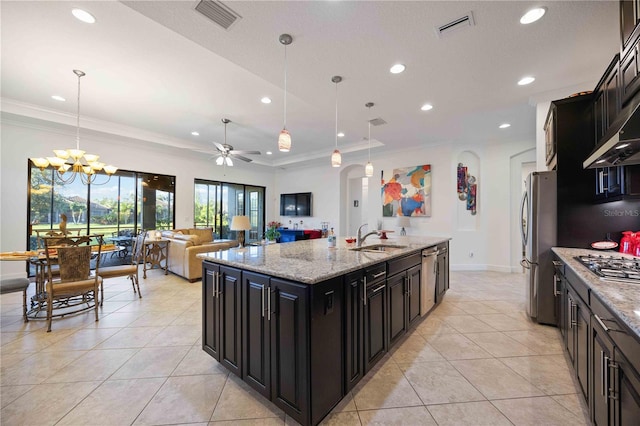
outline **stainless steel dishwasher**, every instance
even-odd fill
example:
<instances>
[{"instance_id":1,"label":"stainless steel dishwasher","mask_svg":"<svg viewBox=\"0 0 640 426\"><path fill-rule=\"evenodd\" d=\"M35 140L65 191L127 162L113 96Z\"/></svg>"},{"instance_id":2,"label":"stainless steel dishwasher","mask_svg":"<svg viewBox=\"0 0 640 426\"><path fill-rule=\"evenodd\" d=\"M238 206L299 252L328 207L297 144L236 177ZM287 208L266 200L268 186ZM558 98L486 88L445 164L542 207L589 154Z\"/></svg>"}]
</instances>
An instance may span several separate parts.
<instances>
[{"instance_id":1,"label":"stainless steel dishwasher","mask_svg":"<svg viewBox=\"0 0 640 426\"><path fill-rule=\"evenodd\" d=\"M420 304L420 315L423 316L435 305L436 269L437 257L439 252L436 246L422 251L421 297Z\"/></svg>"}]
</instances>

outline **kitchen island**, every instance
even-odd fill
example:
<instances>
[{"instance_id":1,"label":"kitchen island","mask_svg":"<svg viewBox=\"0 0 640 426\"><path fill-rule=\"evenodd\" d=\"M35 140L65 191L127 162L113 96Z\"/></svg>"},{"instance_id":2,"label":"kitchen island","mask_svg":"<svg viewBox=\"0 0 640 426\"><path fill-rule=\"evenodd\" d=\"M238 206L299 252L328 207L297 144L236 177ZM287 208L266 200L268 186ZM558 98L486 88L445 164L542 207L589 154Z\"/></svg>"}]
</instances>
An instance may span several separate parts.
<instances>
[{"instance_id":1,"label":"kitchen island","mask_svg":"<svg viewBox=\"0 0 640 426\"><path fill-rule=\"evenodd\" d=\"M640 414L640 280L636 283L602 279L576 258L584 256L603 256L619 258L621 262L640 262L640 259L614 252L554 247L556 275L554 285L557 298L558 315L563 344L587 404L592 423L617 425L638 424Z\"/></svg>"},{"instance_id":2,"label":"kitchen island","mask_svg":"<svg viewBox=\"0 0 640 426\"><path fill-rule=\"evenodd\" d=\"M427 296L439 304L448 286L448 237L398 237L386 240L369 239L362 249L339 239L336 247L330 248L326 239L307 240L288 243L245 247L198 255L203 259L203 349L227 368L301 424L318 424L353 387L426 312L421 312L421 299ZM423 272L423 255L438 258ZM424 290L427 275L436 281L428 292Z\"/></svg>"}]
</instances>

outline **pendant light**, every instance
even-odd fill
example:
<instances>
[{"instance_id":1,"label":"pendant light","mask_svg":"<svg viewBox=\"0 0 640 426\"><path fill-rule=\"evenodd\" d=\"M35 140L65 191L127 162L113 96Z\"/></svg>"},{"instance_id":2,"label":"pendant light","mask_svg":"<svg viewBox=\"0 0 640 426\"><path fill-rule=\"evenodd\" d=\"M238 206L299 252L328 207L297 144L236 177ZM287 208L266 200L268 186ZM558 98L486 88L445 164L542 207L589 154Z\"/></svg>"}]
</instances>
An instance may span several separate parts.
<instances>
[{"instance_id":1,"label":"pendant light","mask_svg":"<svg viewBox=\"0 0 640 426\"><path fill-rule=\"evenodd\" d=\"M285 64L284 81L284 119L283 130L280 132L278 140L278 147L279 151L284 152L289 152L291 148L291 136L286 127L287 84L287 46L291 44L293 40L291 35L287 34L282 34L279 38L280 43L285 46L285 55L284 60Z\"/></svg>"},{"instance_id":2,"label":"pendant light","mask_svg":"<svg viewBox=\"0 0 640 426\"><path fill-rule=\"evenodd\" d=\"M373 166L371 162L370 156L371 144L371 121L370 108L375 105L373 104L375 103L369 102L364 105L368 108L369 108L368 131L368 140L369 144L368 151L368 162L365 167L365 176L368 177L372 177L373 175Z\"/></svg>"},{"instance_id":3,"label":"pendant light","mask_svg":"<svg viewBox=\"0 0 640 426\"><path fill-rule=\"evenodd\" d=\"M335 124L335 130L334 134L335 138L335 149L331 156L331 163L332 167L341 167L341 154L338 148L338 135L337 137L338 131L338 85L342 80L342 76L334 76L331 80L336 86L336 93Z\"/></svg>"},{"instance_id":4,"label":"pendant light","mask_svg":"<svg viewBox=\"0 0 640 426\"><path fill-rule=\"evenodd\" d=\"M42 171L51 166L55 172L55 177L60 182L64 184L71 184L78 177L84 185L94 184L95 185L107 183L112 175L119 169L117 167L99 162L99 155L90 154L80 149L80 79L87 74L80 70L72 70L78 79L77 100L76 144L75 148L53 150L55 157L37 158L30 158L31 162ZM107 179L100 183L96 182L99 171L103 171L107 175Z\"/></svg>"}]
</instances>

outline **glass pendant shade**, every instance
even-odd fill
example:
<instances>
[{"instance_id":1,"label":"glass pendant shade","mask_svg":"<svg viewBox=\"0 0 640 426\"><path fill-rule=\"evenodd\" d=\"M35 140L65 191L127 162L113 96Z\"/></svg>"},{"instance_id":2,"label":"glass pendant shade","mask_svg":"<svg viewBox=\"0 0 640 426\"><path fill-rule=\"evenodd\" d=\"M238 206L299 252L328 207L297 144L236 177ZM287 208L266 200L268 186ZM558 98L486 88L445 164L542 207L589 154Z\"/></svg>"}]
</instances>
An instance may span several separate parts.
<instances>
[{"instance_id":1,"label":"glass pendant shade","mask_svg":"<svg viewBox=\"0 0 640 426\"><path fill-rule=\"evenodd\" d=\"M283 129L280 133L278 141L278 147L279 151L284 152L289 152L291 147L291 140L290 133L285 129Z\"/></svg>"},{"instance_id":2,"label":"glass pendant shade","mask_svg":"<svg viewBox=\"0 0 640 426\"><path fill-rule=\"evenodd\" d=\"M372 177L373 175L373 171L374 171L372 163L370 161L366 164L365 169L365 176L368 177Z\"/></svg>"},{"instance_id":3,"label":"glass pendant shade","mask_svg":"<svg viewBox=\"0 0 640 426\"><path fill-rule=\"evenodd\" d=\"M337 149L335 149L332 154L331 157L331 163L332 167L340 167L341 165L341 154L339 150Z\"/></svg>"}]
</instances>

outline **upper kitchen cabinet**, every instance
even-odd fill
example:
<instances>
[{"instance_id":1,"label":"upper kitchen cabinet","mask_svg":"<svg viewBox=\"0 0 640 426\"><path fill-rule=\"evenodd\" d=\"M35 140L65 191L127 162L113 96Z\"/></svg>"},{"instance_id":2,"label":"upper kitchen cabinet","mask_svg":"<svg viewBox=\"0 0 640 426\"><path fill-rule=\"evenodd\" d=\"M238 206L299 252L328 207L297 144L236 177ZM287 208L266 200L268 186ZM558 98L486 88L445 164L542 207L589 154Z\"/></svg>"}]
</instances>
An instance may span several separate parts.
<instances>
[{"instance_id":1,"label":"upper kitchen cabinet","mask_svg":"<svg viewBox=\"0 0 640 426\"><path fill-rule=\"evenodd\" d=\"M620 24L621 46L621 53L624 55L631 43L639 34L638 30L640 21L640 0L620 0Z\"/></svg>"},{"instance_id":2,"label":"upper kitchen cabinet","mask_svg":"<svg viewBox=\"0 0 640 426\"><path fill-rule=\"evenodd\" d=\"M593 111L595 122L595 143L601 140L619 113L621 107L619 87L619 55L616 55L611 62L596 87L593 94L594 103L593 104Z\"/></svg>"}]
</instances>

